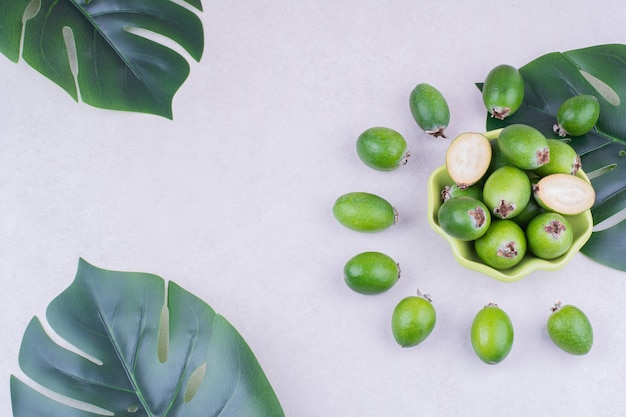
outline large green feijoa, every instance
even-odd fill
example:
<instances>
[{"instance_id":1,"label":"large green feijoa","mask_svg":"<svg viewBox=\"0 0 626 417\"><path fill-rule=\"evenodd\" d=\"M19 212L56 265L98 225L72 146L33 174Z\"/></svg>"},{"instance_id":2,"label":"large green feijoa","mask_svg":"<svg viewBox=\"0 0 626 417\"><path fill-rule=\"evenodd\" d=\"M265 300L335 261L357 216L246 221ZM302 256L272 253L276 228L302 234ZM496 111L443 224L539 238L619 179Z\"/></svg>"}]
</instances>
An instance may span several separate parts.
<instances>
[{"instance_id":1,"label":"large green feijoa","mask_svg":"<svg viewBox=\"0 0 626 417\"><path fill-rule=\"evenodd\" d=\"M173 282L168 282L153 274L104 270L91 265L81 259L74 282L48 304L46 311L47 327L35 316L25 330L19 353L19 365L26 377L11 375L11 399L14 417L43 416L51 417L140 416L174 416L197 417L218 416L283 417L284 413L271 386L249 346L228 321L200 299Z\"/></svg>"},{"instance_id":2,"label":"large green feijoa","mask_svg":"<svg viewBox=\"0 0 626 417\"><path fill-rule=\"evenodd\" d=\"M432 332L436 323L436 313L429 295L424 295L418 290L417 295L405 297L396 306L393 312L391 323L393 336L398 344L403 347L413 347L423 342Z\"/></svg>"},{"instance_id":3,"label":"large green feijoa","mask_svg":"<svg viewBox=\"0 0 626 417\"><path fill-rule=\"evenodd\" d=\"M497 140L499 148L510 162L519 168L526 170L533 170L549 162L550 158L550 151L547 139L540 131L531 126L523 124L511 124L502 130Z\"/></svg>"},{"instance_id":4,"label":"large green feijoa","mask_svg":"<svg viewBox=\"0 0 626 417\"><path fill-rule=\"evenodd\" d=\"M527 247L527 243L524 231L512 220L505 220L493 219L490 227L484 235L474 241L474 247L479 258L487 265L493 268L501 270L510 268L521 262L526 253Z\"/></svg>"},{"instance_id":5,"label":"large green feijoa","mask_svg":"<svg viewBox=\"0 0 626 417\"><path fill-rule=\"evenodd\" d=\"M418 126L427 133L435 137L446 137L444 131L448 126L450 118L450 111L446 100L440 91L431 85L426 83L420 83L411 91L409 99L409 105L411 113Z\"/></svg>"},{"instance_id":6,"label":"large green feijoa","mask_svg":"<svg viewBox=\"0 0 626 417\"><path fill-rule=\"evenodd\" d=\"M557 111L557 123L553 127L554 132L562 137L569 136L582 136L589 132L598 121L600 112L600 108L598 100L595 96L588 94L582 94L570 98L564 101Z\"/></svg>"},{"instance_id":7,"label":"large green feijoa","mask_svg":"<svg viewBox=\"0 0 626 417\"><path fill-rule=\"evenodd\" d=\"M488 229L491 223L491 216L487 207L483 202L475 198L468 196L458 196L445 201L438 210L438 222L442 229L449 235L457 239L464 241L475 240L484 234Z\"/></svg>"},{"instance_id":8,"label":"large green feijoa","mask_svg":"<svg viewBox=\"0 0 626 417\"><path fill-rule=\"evenodd\" d=\"M552 313L548 319L547 326L548 335L555 344L564 351L574 355L585 355L591 350L593 343L593 328L587 316L578 307L571 305L562 305L558 301L552 309Z\"/></svg>"},{"instance_id":9,"label":"large green feijoa","mask_svg":"<svg viewBox=\"0 0 626 417\"><path fill-rule=\"evenodd\" d=\"M512 323L507 313L496 304L490 303L483 307L476 315L472 323L470 336L473 349L477 356L484 362L491 365L499 363L505 359L511 351L514 339L514 331Z\"/></svg>"},{"instance_id":10,"label":"large green feijoa","mask_svg":"<svg viewBox=\"0 0 626 417\"><path fill-rule=\"evenodd\" d=\"M409 156L405 139L400 133L390 128L384 127L372 127L361 133L357 139L356 146L357 153L360 159L368 166L374 169L382 171L391 171L406 163Z\"/></svg>"},{"instance_id":11,"label":"large green feijoa","mask_svg":"<svg viewBox=\"0 0 626 417\"><path fill-rule=\"evenodd\" d=\"M484 82L482 93L484 105L493 118L502 119L514 114L520 107L523 101L524 95L524 81L518 69L510 65L503 64L495 67L489 72Z\"/></svg>"},{"instance_id":12,"label":"large green feijoa","mask_svg":"<svg viewBox=\"0 0 626 417\"><path fill-rule=\"evenodd\" d=\"M400 268L398 263L394 261L391 257L381 252L373 251L369 251L360 253L348 260L344 266L344 279L349 288L359 293L366 294L378 294L387 291L394 286L400 276Z\"/></svg>"},{"instance_id":13,"label":"large green feijoa","mask_svg":"<svg viewBox=\"0 0 626 417\"><path fill-rule=\"evenodd\" d=\"M332 209L334 217L343 225L348 228L356 231L365 232L375 232L384 230L395 224L397 217L397 213L395 209L387 200L375 194L364 192L350 192L339 197L335 202Z\"/></svg>"},{"instance_id":14,"label":"large green feijoa","mask_svg":"<svg viewBox=\"0 0 626 417\"><path fill-rule=\"evenodd\" d=\"M528 203L532 193L531 182L525 171L513 166L504 166L494 171L486 180L483 187L483 200L494 216L503 219L510 219L522 212Z\"/></svg>"},{"instance_id":15,"label":"large green feijoa","mask_svg":"<svg viewBox=\"0 0 626 417\"><path fill-rule=\"evenodd\" d=\"M581 167L582 163L580 158L573 147L569 145L566 141L557 139L547 139L550 153L550 158L549 162L534 170L534 173L540 176L544 176L555 173L563 173L575 175Z\"/></svg>"},{"instance_id":16,"label":"large green feijoa","mask_svg":"<svg viewBox=\"0 0 626 417\"><path fill-rule=\"evenodd\" d=\"M545 212L534 217L528 224L525 231L526 233L528 249L536 256L543 259L554 259L566 253L572 245L574 237L574 232L570 223L565 217L557 213L551 212Z\"/></svg>"}]
</instances>

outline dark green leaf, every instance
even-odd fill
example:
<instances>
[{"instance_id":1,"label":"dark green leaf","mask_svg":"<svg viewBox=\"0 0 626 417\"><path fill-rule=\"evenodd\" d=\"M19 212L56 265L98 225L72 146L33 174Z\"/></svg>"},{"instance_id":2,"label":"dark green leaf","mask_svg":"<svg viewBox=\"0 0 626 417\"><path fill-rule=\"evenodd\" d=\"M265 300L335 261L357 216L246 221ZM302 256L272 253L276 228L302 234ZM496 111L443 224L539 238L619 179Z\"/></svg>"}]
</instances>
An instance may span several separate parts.
<instances>
[{"instance_id":1,"label":"dark green leaf","mask_svg":"<svg viewBox=\"0 0 626 417\"><path fill-rule=\"evenodd\" d=\"M24 334L18 361L24 374L44 388L71 400L55 400L43 390L36 389L15 376L11 377L11 392L14 417L41 416L56 417L89 416L99 410L121 416L203 417L210 416L257 417L284 416L273 390L251 350L235 329L209 306L174 283L167 284L159 277L148 274L109 271L97 268L81 259L75 281L48 305L47 318L50 326L71 348L56 343L46 332L35 316Z\"/></svg>"},{"instance_id":2,"label":"dark green leaf","mask_svg":"<svg viewBox=\"0 0 626 417\"><path fill-rule=\"evenodd\" d=\"M557 137L553 130L559 106L568 98L580 94L592 94L598 98L600 105L600 117L593 131L583 136L571 138L571 144L581 156L583 169L590 177L597 194L592 213L596 225L610 218L626 208L626 81L626 45L620 44L595 46L561 53L550 53L540 57L520 68L525 82L525 96L523 105L515 114L502 121L487 117L487 130L498 128L514 123L523 123L536 127L548 137ZM594 232L591 238L581 251L596 261L626 272L626 260L624 249L626 244L623 222L602 232Z\"/></svg>"},{"instance_id":3,"label":"dark green leaf","mask_svg":"<svg viewBox=\"0 0 626 417\"><path fill-rule=\"evenodd\" d=\"M0 8L0 51L16 63L19 58L23 15L37 13L25 23L22 57L35 69L56 83L75 99L100 108L150 113L172 118L171 104L174 94L186 79L190 70L188 61L170 46L151 40L145 33L156 33L181 46L194 60L200 60L204 44L202 24L196 13L187 8L168 0L32 0L40 3L39 9L29 6L29 0L2 1ZM201 11L201 0L188 0L190 5Z\"/></svg>"}]
</instances>

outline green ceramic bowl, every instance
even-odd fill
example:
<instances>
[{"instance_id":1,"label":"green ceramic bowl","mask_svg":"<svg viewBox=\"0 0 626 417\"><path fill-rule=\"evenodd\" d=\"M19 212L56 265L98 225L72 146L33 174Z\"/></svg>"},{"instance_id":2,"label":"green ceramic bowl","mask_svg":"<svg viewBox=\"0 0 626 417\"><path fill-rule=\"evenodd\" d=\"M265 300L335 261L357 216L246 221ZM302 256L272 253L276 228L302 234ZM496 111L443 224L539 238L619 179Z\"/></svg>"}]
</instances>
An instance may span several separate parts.
<instances>
[{"instance_id":1,"label":"green ceramic bowl","mask_svg":"<svg viewBox=\"0 0 626 417\"><path fill-rule=\"evenodd\" d=\"M442 203L441 198L441 191L445 186L453 184L444 164L433 171L429 178L428 185L428 221L432 228L449 242L455 259L466 268L477 271L496 279L506 282L516 281L537 270L555 271L561 268L578 252L591 236L593 223L590 209L575 216L566 216L574 230L574 240L571 248L563 255L553 260L544 260L527 253L524 259L517 265L506 270L498 270L484 264L478 257L475 251L473 242L461 241L447 235L439 225L437 213ZM589 181L585 173L579 170L577 176Z\"/></svg>"}]
</instances>

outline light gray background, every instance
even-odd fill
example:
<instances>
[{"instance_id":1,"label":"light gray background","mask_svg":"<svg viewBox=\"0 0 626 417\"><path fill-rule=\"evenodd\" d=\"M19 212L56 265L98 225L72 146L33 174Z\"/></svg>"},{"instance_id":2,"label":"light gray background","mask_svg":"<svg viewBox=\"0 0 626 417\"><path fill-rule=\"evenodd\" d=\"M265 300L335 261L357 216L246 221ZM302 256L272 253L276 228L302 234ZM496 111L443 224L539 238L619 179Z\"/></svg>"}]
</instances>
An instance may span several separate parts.
<instances>
[{"instance_id":1,"label":"light gray background","mask_svg":"<svg viewBox=\"0 0 626 417\"><path fill-rule=\"evenodd\" d=\"M475 82L482 81L491 68L504 62L518 67L546 53L626 40L626 4L619 0L506 2L500 1L254 1L244 2L204 1L205 54L175 97L173 121L154 116L101 110L73 102L62 90L24 64L0 59L0 310L1 348L0 415L10 415L9 374L21 375L16 359L25 326L34 315L42 316L48 303L72 282L79 256L102 268L155 273L190 290L226 317L242 334L258 358L289 417L505 415L616 415L624 410L626 274L602 266L579 254L560 272L540 272L508 285L456 265L446 242L429 228L426 219L426 183L429 173L442 163L449 141L430 138L418 129L408 110L408 94L417 82L428 82L443 91L453 113L448 135L485 129L485 112ZM401 215L393 229L370 235L345 230L332 218L331 205L341 193L360 190L377 193L393 203ZM511 316L517 333L513 350L502 364L487 367L475 357L469 342L469 327L474 314L487 302L497 302ZM372 298L355 294L343 284L342 267L348 258L363 250L382 250L402 264L402 279L390 292ZM437 327L427 341L412 350L397 347L388 324L394 304L417 288L432 295L438 315ZM595 328L595 344L590 354L579 358L563 353L550 342L544 328L549 308L556 300L576 304L587 312ZM384 174L365 167L357 157L353 145L359 133L374 125L390 126L406 136L412 156L408 165Z\"/></svg>"}]
</instances>

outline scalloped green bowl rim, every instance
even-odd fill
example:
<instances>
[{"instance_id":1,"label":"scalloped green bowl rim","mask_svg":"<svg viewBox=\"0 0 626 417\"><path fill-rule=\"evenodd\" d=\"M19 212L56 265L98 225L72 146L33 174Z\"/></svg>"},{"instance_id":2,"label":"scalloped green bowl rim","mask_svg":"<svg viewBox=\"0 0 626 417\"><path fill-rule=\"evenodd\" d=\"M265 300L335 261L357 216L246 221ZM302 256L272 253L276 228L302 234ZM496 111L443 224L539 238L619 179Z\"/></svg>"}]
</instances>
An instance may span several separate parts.
<instances>
[{"instance_id":1,"label":"scalloped green bowl rim","mask_svg":"<svg viewBox=\"0 0 626 417\"><path fill-rule=\"evenodd\" d=\"M467 268L504 282L514 282L538 270L555 271L564 267L589 239L592 233L593 221L590 209L577 215L566 216L574 231L574 238L572 246L566 253L559 257L551 260L544 260L527 253L522 261L514 267L504 270L497 270L483 263L478 257L475 251L473 242L461 241L451 237L439 226L437 215L438 210L442 203L441 198L441 190L446 186L454 183L448 173L444 164L433 171L428 180L428 221L432 229L448 241L452 250L454 257L458 263ZM576 175L589 182L589 177L580 169Z\"/></svg>"}]
</instances>

